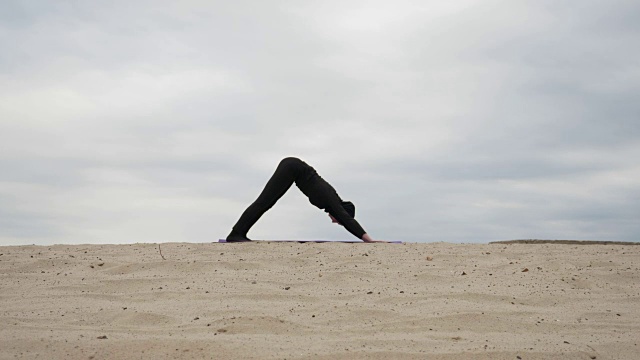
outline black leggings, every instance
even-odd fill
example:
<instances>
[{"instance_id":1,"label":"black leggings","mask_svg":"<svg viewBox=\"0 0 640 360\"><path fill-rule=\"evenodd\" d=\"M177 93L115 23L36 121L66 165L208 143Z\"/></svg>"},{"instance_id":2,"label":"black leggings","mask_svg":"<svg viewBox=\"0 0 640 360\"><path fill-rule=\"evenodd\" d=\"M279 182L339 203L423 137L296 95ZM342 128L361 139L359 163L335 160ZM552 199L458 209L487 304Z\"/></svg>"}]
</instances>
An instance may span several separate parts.
<instances>
[{"instance_id":1,"label":"black leggings","mask_svg":"<svg viewBox=\"0 0 640 360\"><path fill-rule=\"evenodd\" d=\"M235 234L246 237L247 233L254 224L258 221L260 217L274 205L287 191L298 178L302 172L303 166L303 162L296 158L285 158L279 164L276 170L257 199L245 210L238 221L233 227Z\"/></svg>"}]
</instances>

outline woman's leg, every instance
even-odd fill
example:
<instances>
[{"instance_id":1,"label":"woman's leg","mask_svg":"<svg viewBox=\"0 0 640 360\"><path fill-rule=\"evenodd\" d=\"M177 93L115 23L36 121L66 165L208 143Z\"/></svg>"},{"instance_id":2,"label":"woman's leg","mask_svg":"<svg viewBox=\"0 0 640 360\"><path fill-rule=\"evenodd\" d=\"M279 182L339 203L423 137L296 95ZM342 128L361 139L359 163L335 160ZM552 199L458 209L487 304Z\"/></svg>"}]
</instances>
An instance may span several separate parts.
<instances>
[{"instance_id":1,"label":"woman's leg","mask_svg":"<svg viewBox=\"0 0 640 360\"><path fill-rule=\"evenodd\" d=\"M232 231L227 238L227 241L248 241L247 233L250 229L264 213L272 207L286 192L294 182L299 173L301 160L294 158L285 158L279 164L276 170L257 199L244 211L240 218L234 226Z\"/></svg>"}]
</instances>

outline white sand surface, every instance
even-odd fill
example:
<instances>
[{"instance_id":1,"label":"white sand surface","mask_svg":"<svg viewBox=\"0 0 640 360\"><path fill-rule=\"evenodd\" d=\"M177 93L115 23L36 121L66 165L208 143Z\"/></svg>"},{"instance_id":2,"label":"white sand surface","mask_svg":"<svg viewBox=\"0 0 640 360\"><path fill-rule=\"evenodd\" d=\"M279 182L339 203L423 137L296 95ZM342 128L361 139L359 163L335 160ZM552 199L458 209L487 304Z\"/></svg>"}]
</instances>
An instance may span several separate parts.
<instances>
[{"instance_id":1,"label":"white sand surface","mask_svg":"<svg viewBox=\"0 0 640 360\"><path fill-rule=\"evenodd\" d=\"M614 245L396 244L270 243L222 244L162 243L162 260L157 244L0 247L0 359L28 358L49 359L424 359L640 359L640 246Z\"/></svg>"}]
</instances>

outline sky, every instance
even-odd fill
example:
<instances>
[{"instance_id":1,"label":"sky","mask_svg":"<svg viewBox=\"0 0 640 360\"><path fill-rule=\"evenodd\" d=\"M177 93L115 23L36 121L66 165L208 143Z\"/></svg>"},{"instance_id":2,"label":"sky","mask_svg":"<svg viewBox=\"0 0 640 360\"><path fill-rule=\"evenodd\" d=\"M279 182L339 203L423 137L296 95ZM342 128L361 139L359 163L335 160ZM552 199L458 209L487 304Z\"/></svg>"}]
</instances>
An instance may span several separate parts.
<instances>
[{"instance_id":1,"label":"sky","mask_svg":"<svg viewBox=\"0 0 640 360\"><path fill-rule=\"evenodd\" d=\"M295 155L308 163L346 199L356 204L356 218L374 239L425 242L483 243L510 239L568 239L640 241L640 4L637 0L581 1L429 1L111 1L107 2L2 0L0 19L0 181L0 245L186 242L210 242L225 237L246 207L254 201L282 158ZM294 186L247 234L254 239L354 239L345 229L334 224Z\"/></svg>"}]
</instances>

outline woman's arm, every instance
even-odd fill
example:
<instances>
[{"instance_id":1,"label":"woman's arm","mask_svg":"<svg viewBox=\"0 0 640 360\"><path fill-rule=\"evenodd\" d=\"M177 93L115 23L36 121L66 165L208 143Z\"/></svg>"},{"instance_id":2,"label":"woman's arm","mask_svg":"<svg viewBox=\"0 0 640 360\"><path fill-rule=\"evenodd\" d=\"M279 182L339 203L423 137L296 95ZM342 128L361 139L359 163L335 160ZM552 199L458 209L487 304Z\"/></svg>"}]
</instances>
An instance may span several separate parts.
<instances>
[{"instance_id":1,"label":"woman's arm","mask_svg":"<svg viewBox=\"0 0 640 360\"><path fill-rule=\"evenodd\" d=\"M339 224L345 227L345 229L355 236L355 237L361 240L366 232L358 222L346 212L339 202L336 201L335 203L331 205L328 209L330 214L337 220Z\"/></svg>"}]
</instances>

